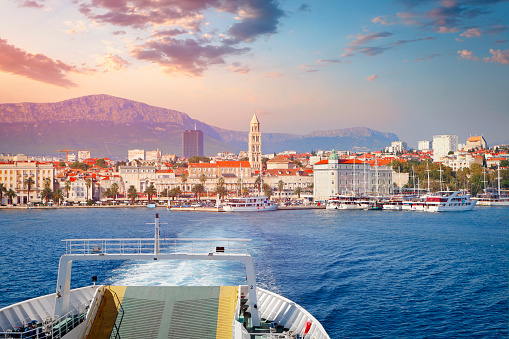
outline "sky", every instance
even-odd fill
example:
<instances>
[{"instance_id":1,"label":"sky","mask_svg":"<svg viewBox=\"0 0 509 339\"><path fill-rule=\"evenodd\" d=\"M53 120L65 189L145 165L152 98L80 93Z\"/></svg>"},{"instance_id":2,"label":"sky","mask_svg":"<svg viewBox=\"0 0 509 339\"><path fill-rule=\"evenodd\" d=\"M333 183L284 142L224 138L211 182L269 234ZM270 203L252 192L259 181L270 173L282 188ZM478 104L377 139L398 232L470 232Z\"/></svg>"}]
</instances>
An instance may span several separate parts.
<instances>
[{"instance_id":1,"label":"sky","mask_svg":"<svg viewBox=\"0 0 509 339\"><path fill-rule=\"evenodd\" d=\"M395 133L411 147L416 148L418 140L432 140L433 135L444 134L458 135L461 144L471 135L483 135L489 144L509 141L509 1L503 0L328 0L296 1L280 0L1 0L0 8L0 103L37 102L55 102L92 94L107 94L180 111L208 124L228 129L247 131L254 111L259 118L262 132L305 134L315 131L357 127L367 127L384 132Z\"/></svg>"}]
</instances>

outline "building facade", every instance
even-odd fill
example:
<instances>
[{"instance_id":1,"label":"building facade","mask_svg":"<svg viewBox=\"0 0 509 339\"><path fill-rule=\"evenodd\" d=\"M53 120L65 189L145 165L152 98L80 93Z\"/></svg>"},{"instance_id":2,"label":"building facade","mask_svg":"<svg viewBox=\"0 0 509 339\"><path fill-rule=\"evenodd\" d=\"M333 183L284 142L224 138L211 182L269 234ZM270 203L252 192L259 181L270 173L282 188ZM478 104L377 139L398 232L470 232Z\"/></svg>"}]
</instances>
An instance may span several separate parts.
<instances>
[{"instance_id":1,"label":"building facade","mask_svg":"<svg viewBox=\"0 0 509 339\"><path fill-rule=\"evenodd\" d=\"M435 135L433 138L433 157L435 161L436 161L449 154L449 152L455 152L458 148L458 136L454 135Z\"/></svg>"},{"instance_id":2,"label":"building facade","mask_svg":"<svg viewBox=\"0 0 509 339\"><path fill-rule=\"evenodd\" d=\"M253 172L262 170L262 162L261 143L261 139L260 124L255 113L250 123L250 130L248 138L248 156L251 167Z\"/></svg>"},{"instance_id":3,"label":"building facade","mask_svg":"<svg viewBox=\"0 0 509 339\"><path fill-rule=\"evenodd\" d=\"M392 168L384 166L372 166L367 162L355 159L339 159L336 153L333 150L328 159L322 160L314 164L313 170L314 174L313 189L314 199L320 201L324 201L337 194L366 195L387 195L393 192Z\"/></svg>"},{"instance_id":4,"label":"building facade","mask_svg":"<svg viewBox=\"0 0 509 339\"><path fill-rule=\"evenodd\" d=\"M182 138L182 156L186 158L190 158L196 156L203 156L203 135L202 131L198 130L187 130L183 131Z\"/></svg>"},{"instance_id":5,"label":"building facade","mask_svg":"<svg viewBox=\"0 0 509 339\"><path fill-rule=\"evenodd\" d=\"M128 161L131 162L135 160L145 160L145 150L137 149L133 149L135 150L128 150Z\"/></svg>"},{"instance_id":6,"label":"building facade","mask_svg":"<svg viewBox=\"0 0 509 339\"><path fill-rule=\"evenodd\" d=\"M432 142L428 140L420 140L422 141L418 141L418 150L420 151L424 151L424 152L432 150Z\"/></svg>"},{"instance_id":7,"label":"building facade","mask_svg":"<svg viewBox=\"0 0 509 339\"><path fill-rule=\"evenodd\" d=\"M486 141L483 136L471 136L467 141L465 147L465 151L474 150L487 149L487 145Z\"/></svg>"},{"instance_id":8,"label":"building facade","mask_svg":"<svg viewBox=\"0 0 509 339\"><path fill-rule=\"evenodd\" d=\"M17 195L14 199L13 204L25 204L28 202L40 202L40 191L44 189L44 179L49 178L50 184L50 188L54 190L55 168L54 163L24 162L14 162L10 163L0 163L0 183L2 183L7 190L11 189L16 192ZM30 176L34 182L29 193L28 187L25 183ZM5 194L3 194L3 203L7 203L7 198Z\"/></svg>"}]
</instances>

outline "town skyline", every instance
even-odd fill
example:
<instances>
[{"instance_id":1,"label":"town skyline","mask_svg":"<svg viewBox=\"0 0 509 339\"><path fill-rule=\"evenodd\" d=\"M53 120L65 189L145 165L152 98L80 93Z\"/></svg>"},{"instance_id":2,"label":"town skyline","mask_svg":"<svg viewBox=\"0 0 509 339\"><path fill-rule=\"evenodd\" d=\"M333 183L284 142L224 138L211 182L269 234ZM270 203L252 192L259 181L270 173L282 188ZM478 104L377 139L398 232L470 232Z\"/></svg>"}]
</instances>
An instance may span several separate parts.
<instances>
[{"instance_id":1,"label":"town skyline","mask_svg":"<svg viewBox=\"0 0 509 339\"><path fill-rule=\"evenodd\" d=\"M102 93L179 111L210 125L240 131L247 130L246 122L255 111L263 123L262 134L270 132L304 134L314 131L366 126L379 131L395 133L415 149L417 142L441 134L457 135L464 141L471 135L485 135L489 144L508 142L508 135L503 126L509 125L509 103L505 91L509 84L508 18L503 15L509 11L509 2L468 0L367 2L346 4L321 1L296 3L281 1L197 1L192 4L183 1L157 2L130 1L130 7L123 1L102 2L80 1L70 3L53 0L11 0L0 3L0 10L6 14L0 25L0 103L41 102L56 102L87 95Z\"/></svg>"}]
</instances>

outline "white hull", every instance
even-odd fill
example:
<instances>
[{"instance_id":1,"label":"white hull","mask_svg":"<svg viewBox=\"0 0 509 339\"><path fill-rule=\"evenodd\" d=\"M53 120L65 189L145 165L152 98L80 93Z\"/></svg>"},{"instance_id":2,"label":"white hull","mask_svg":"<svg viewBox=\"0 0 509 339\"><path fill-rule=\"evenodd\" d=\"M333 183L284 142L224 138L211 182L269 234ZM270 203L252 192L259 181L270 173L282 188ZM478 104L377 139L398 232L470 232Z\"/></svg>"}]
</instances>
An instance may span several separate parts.
<instances>
[{"instance_id":1,"label":"white hull","mask_svg":"<svg viewBox=\"0 0 509 339\"><path fill-rule=\"evenodd\" d=\"M477 204L479 206L509 206L509 199L475 199L478 201Z\"/></svg>"},{"instance_id":2,"label":"white hull","mask_svg":"<svg viewBox=\"0 0 509 339\"><path fill-rule=\"evenodd\" d=\"M468 203L454 205L454 203L450 204L430 205L427 206L425 210L429 212L454 212L469 211L473 209L476 204L476 200L473 200Z\"/></svg>"},{"instance_id":3,"label":"white hull","mask_svg":"<svg viewBox=\"0 0 509 339\"><path fill-rule=\"evenodd\" d=\"M249 207L234 207L227 205L223 206L223 208L224 212L256 212L273 211L277 210L277 205L263 206L253 207L255 206Z\"/></svg>"}]
</instances>

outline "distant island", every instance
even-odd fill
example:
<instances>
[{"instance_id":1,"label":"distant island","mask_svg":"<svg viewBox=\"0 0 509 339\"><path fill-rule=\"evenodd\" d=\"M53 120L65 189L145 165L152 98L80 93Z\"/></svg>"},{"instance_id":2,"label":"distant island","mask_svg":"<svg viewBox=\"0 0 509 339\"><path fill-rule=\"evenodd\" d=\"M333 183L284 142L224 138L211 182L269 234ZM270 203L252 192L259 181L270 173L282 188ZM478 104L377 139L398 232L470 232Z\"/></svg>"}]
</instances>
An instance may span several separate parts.
<instances>
[{"instance_id":1,"label":"distant island","mask_svg":"<svg viewBox=\"0 0 509 339\"><path fill-rule=\"evenodd\" d=\"M128 149L141 148L149 150L158 148L168 153L181 154L182 131L197 128L204 132L204 151L207 156L223 151L237 152L247 149L247 142L249 121L246 121L246 131L234 131L212 126L190 117L185 113L174 110L152 106L135 101L102 94L81 97L54 103L22 103L0 104L0 153L48 154L57 154L57 150L66 148L73 149L97 149L93 156L104 156L114 159L126 159ZM262 152L269 153L290 150L301 152L322 149L333 149L365 151L370 150L378 150L400 139L396 134L381 132L364 127L317 131L304 135L277 133L263 133Z\"/></svg>"}]
</instances>

